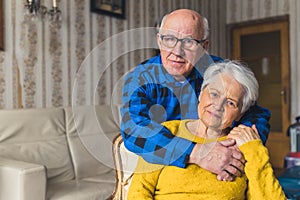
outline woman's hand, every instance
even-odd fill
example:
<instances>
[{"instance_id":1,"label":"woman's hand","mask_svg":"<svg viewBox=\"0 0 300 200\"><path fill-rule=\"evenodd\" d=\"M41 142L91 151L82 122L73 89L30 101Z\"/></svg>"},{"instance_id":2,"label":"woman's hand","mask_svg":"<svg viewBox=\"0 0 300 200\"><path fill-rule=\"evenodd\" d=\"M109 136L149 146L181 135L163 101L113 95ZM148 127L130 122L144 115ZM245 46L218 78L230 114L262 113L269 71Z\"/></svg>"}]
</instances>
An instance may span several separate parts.
<instances>
[{"instance_id":1,"label":"woman's hand","mask_svg":"<svg viewBox=\"0 0 300 200\"><path fill-rule=\"evenodd\" d=\"M260 139L260 137L257 130L255 125L252 125L252 128L248 127L244 125L239 125L238 127L234 127L230 132L227 137L235 140L237 145L240 146L244 144L245 143L249 142L253 140Z\"/></svg>"}]
</instances>

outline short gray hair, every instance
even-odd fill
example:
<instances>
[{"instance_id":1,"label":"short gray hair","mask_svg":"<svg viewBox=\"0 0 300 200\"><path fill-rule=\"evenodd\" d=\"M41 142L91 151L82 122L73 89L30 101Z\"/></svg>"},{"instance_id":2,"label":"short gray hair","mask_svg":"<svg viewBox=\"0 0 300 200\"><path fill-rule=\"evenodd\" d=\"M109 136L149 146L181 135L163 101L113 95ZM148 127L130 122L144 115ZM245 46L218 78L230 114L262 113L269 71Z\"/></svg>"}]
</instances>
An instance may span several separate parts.
<instances>
[{"instance_id":1,"label":"short gray hair","mask_svg":"<svg viewBox=\"0 0 300 200\"><path fill-rule=\"evenodd\" d=\"M202 16L203 20L203 25L204 33L204 37L201 39L204 40L208 39L209 35L209 24L207 18L206 18Z\"/></svg>"},{"instance_id":2,"label":"short gray hair","mask_svg":"<svg viewBox=\"0 0 300 200\"><path fill-rule=\"evenodd\" d=\"M232 61L226 60L228 61L216 63L208 67L204 74L204 78L203 83L201 89L202 90L213 81L213 77L220 74L225 74L230 76L238 82L243 88L244 89L243 102L241 113L243 113L247 111L256 101L258 99L259 93L258 91L259 87L257 80L252 70L248 67L236 61Z\"/></svg>"}]
</instances>

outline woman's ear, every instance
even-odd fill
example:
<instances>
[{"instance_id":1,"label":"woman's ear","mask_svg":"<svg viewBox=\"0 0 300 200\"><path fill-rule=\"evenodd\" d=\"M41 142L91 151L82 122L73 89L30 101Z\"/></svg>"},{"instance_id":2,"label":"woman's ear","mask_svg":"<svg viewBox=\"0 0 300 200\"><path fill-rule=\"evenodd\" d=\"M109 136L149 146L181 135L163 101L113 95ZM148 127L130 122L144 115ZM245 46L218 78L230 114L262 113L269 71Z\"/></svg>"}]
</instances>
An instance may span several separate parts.
<instances>
[{"instance_id":1,"label":"woman's ear","mask_svg":"<svg viewBox=\"0 0 300 200\"><path fill-rule=\"evenodd\" d=\"M199 103L202 95L202 91L201 90L198 98L198 101Z\"/></svg>"},{"instance_id":2,"label":"woman's ear","mask_svg":"<svg viewBox=\"0 0 300 200\"><path fill-rule=\"evenodd\" d=\"M235 121L239 121L242 117L244 113L240 113L239 115L235 120Z\"/></svg>"}]
</instances>

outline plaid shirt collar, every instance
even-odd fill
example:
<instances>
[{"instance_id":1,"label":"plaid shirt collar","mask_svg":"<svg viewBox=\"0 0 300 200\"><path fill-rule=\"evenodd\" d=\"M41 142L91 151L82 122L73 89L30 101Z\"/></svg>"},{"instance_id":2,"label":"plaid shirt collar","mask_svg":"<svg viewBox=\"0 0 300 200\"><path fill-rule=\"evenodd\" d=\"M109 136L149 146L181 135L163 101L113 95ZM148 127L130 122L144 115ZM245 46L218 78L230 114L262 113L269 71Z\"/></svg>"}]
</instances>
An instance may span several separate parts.
<instances>
[{"instance_id":1,"label":"plaid shirt collar","mask_svg":"<svg viewBox=\"0 0 300 200\"><path fill-rule=\"evenodd\" d=\"M172 84L176 83L176 85L182 85L182 83L177 81L173 76L169 74L163 66L162 63L161 56L159 55L152 60L146 63L147 64L155 65L156 68L157 66L157 76L159 83L164 84L168 84L172 83ZM199 78L202 79L201 70L199 70L194 67L191 72L186 78L186 81L183 82L185 83L199 79ZM197 64L199 65L198 62ZM199 68L198 66L197 68Z\"/></svg>"}]
</instances>

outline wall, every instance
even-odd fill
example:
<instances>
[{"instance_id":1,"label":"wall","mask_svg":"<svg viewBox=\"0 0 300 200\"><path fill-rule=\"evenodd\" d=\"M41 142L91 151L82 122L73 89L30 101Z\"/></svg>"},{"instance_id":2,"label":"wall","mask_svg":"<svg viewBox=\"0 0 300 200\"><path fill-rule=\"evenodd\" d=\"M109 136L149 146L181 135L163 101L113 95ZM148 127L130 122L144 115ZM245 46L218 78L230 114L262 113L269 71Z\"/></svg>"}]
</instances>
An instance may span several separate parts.
<instances>
[{"instance_id":1,"label":"wall","mask_svg":"<svg viewBox=\"0 0 300 200\"><path fill-rule=\"evenodd\" d=\"M300 115L300 67L300 54L299 56L300 48L300 25L299 27L300 19L300 0L235 0L227 0L227 13L226 22L227 24L231 23L247 21L247 20L260 19L275 16L289 15L290 25L290 66L291 88L291 123L295 122L295 117Z\"/></svg>"},{"instance_id":2,"label":"wall","mask_svg":"<svg viewBox=\"0 0 300 200\"><path fill-rule=\"evenodd\" d=\"M152 39L155 35L150 31L137 29L133 35L128 30L136 29L142 27L153 27L156 20L160 19L163 14L177 8L191 8L204 14L209 20L213 20L211 38L212 42L211 49L212 53L224 56L225 42L219 38L224 38L225 22L225 13L224 4L217 0L210 1L204 0L126 0L126 19L124 20L90 12L90 0L58 0L58 5L62 12L62 22L54 23L48 20L37 20L24 22L24 1L18 0L4 0L5 34L5 49L0 54L0 108L17 108L54 107L78 104L83 105L109 103L113 101L119 102L120 90L119 86L124 74L135 65L153 55L155 44ZM52 0L41 0L41 4L51 7ZM151 48L147 51L146 46Z\"/></svg>"}]
</instances>

